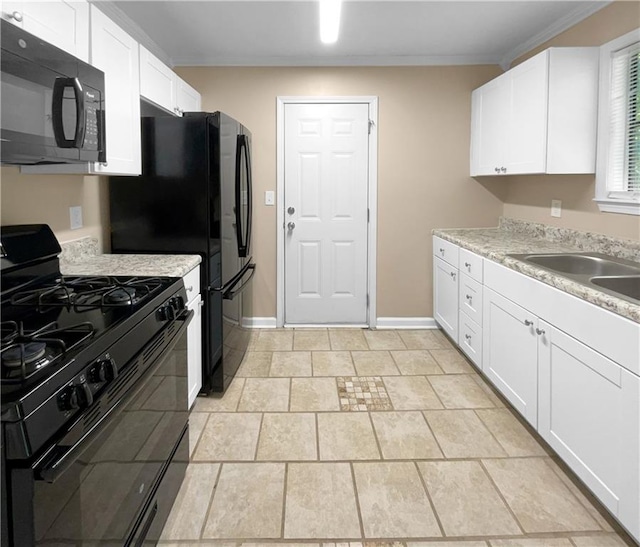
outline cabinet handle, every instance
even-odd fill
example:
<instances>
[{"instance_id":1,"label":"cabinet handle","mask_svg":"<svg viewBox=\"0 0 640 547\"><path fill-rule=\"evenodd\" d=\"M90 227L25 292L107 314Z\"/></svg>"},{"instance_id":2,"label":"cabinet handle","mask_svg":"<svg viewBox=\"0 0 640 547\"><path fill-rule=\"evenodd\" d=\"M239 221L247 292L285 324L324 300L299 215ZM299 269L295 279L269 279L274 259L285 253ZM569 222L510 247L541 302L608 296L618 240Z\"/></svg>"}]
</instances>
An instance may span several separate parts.
<instances>
[{"instance_id":1,"label":"cabinet handle","mask_svg":"<svg viewBox=\"0 0 640 547\"><path fill-rule=\"evenodd\" d=\"M192 292L193 290L193 286L190 286L186 288L187 292Z\"/></svg>"},{"instance_id":2,"label":"cabinet handle","mask_svg":"<svg viewBox=\"0 0 640 547\"><path fill-rule=\"evenodd\" d=\"M464 264L466 268L470 271L471 267L471 263L465 262L465 264Z\"/></svg>"},{"instance_id":3,"label":"cabinet handle","mask_svg":"<svg viewBox=\"0 0 640 547\"><path fill-rule=\"evenodd\" d=\"M526 319L525 318L524 323L527 326L531 326L533 325L533 321Z\"/></svg>"},{"instance_id":4,"label":"cabinet handle","mask_svg":"<svg viewBox=\"0 0 640 547\"><path fill-rule=\"evenodd\" d=\"M465 334L465 339L468 341L472 340L471 339L471 335L467 334Z\"/></svg>"},{"instance_id":5,"label":"cabinet handle","mask_svg":"<svg viewBox=\"0 0 640 547\"><path fill-rule=\"evenodd\" d=\"M454 272L450 272L450 275L453 279L454 281L456 278L456 273Z\"/></svg>"},{"instance_id":6,"label":"cabinet handle","mask_svg":"<svg viewBox=\"0 0 640 547\"><path fill-rule=\"evenodd\" d=\"M500 169L502 173L506 173L507 171L508 170L504 167L501 167Z\"/></svg>"},{"instance_id":7,"label":"cabinet handle","mask_svg":"<svg viewBox=\"0 0 640 547\"><path fill-rule=\"evenodd\" d=\"M17 22L22 22L23 20L23 15L18 11L15 11L7 15L7 16L9 19L13 19Z\"/></svg>"},{"instance_id":8,"label":"cabinet handle","mask_svg":"<svg viewBox=\"0 0 640 547\"><path fill-rule=\"evenodd\" d=\"M500 173L500 169L499 167L495 167L495 171L496 173Z\"/></svg>"},{"instance_id":9,"label":"cabinet handle","mask_svg":"<svg viewBox=\"0 0 640 547\"><path fill-rule=\"evenodd\" d=\"M544 335L546 330L537 328L535 329L537 334L540 335Z\"/></svg>"},{"instance_id":10,"label":"cabinet handle","mask_svg":"<svg viewBox=\"0 0 640 547\"><path fill-rule=\"evenodd\" d=\"M467 295L469 294L465 295L466 298L469 302L471 305L472 299L472 295Z\"/></svg>"},{"instance_id":11,"label":"cabinet handle","mask_svg":"<svg viewBox=\"0 0 640 547\"><path fill-rule=\"evenodd\" d=\"M443 255L444 257L444 252L445 252L444 248L440 248L439 250L442 256Z\"/></svg>"}]
</instances>

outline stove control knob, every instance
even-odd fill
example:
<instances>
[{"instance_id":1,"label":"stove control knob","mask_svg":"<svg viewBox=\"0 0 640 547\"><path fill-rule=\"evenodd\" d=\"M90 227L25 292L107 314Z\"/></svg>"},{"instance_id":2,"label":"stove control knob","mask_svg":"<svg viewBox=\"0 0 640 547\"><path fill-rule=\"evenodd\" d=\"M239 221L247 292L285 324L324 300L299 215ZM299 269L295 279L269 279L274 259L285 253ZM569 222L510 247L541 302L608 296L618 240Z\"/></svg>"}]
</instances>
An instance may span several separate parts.
<instances>
[{"instance_id":1,"label":"stove control knob","mask_svg":"<svg viewBox=\"0 0 640 547\"><path fill-rule=\"evenodd\" d=\"M109 382L118 376L118 369L115 362L112 358L108 357L98 361L96 364L91 367L88 373L89 381L93 383L100 383Z\"/></svg>"},{"instance_id":2,"label":"stove control knob","mask_svg":"<svg viewBox=\"0 0 640 547\"><path fill-rule=\"evenodd\" d=\"M161 321L171 320L175 319L175 311L173 307L170 302L161 306L157 311L157 318Z\"/></svg>"},{"instance_id":3,"label":"stove control knob","mask_svg":"<svg viewBox=\"0 0 640 547\"><path fill-rule=\"evenodd\" d=\"M58 404L62 410L74 410L87 408L89 406L93 403L93 394L90 387L86 381L81 381L80 383L67 387L58 398Z\"/></svg>"}]
</instances>

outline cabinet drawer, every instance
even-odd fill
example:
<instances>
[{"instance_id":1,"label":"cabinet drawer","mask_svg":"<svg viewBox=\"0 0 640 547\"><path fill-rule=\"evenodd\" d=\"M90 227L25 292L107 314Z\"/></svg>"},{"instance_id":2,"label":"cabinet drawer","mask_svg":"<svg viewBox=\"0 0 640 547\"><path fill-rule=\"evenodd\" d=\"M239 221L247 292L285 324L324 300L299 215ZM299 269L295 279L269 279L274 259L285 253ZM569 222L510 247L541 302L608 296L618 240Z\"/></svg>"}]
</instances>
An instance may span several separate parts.
<instances>
[{"instance_id":1,"label":"cabinet drawer","mask_svg":"<svg viewBox=\"0 0 640 547\"><path fill-rule=\"evenodd\" d=\"M459 269L461 273L463 272L481 284L483 281L483 265L484 259L480 256L465 249L459 249Z\"/></svg>"},{"instance_id":2,"label":"cabinet drawer","mask_svg":"<svg viewBox=\"0 0 640 547\"><path fill-rule=\"evenodd\" d=\"M459 247L456 245L442 239L434 235L433 240L433 254L458 269L458 255Z\"/></svg>"},{"instance_id":3,"label":"cabinet drawer","mask_svg":"<svg viewBox=\"0 0 640 547\"><path fill-rule=\"evenodd\" d=\"M185 275L183 278L187 294L187 301L189 302L195 297L200 294L200 266L197 266Z\"/></svg>"},{"instance_id":4,"label":"cabinet drawer","mask_svg":"<svg viewBox=\"0 0 640 547\"><path fill-rule=\"evenodd\" d=\"M475 280L461 272L459 278L459 309L464 312L467 316L481 326L482 324L482 314L483 286Z\"/></svg>"},{"instance_id":5,"label":"cabinet drawer","mask_svg":"<svg viewBox=\"0 0 640 547\"><path fill-rule=\"evenodd\" d=\"M482 368L482 328L476 322L471 319L460 309L459 316L459 346L469 358L474 363L480 368Z\"/></svg>"}]
</instances>

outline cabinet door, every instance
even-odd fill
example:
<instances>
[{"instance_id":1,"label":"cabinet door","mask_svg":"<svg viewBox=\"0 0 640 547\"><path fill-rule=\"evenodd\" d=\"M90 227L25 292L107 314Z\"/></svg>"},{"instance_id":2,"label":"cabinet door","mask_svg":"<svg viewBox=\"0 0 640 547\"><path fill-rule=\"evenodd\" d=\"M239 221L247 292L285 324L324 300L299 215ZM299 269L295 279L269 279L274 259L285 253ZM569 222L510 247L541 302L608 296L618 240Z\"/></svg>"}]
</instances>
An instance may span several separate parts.
<instances>
[{"instance_id":1,"label":"cabinet door","mask_svg":"<svg viewBox=\"0 0 640 547\"><path fill-rule=\"evenodd\" d=\"M509 93L505 104L509 109L505 148L505 162L506 174L538 173L544 173L546 169L548 94L548 50L528 60L509 71L506 75L509 79L508 87Z\"/></svg>"},{"instance_id":2,"label":"cabinet door","mask_svg":"<svg viewBox=\"0 0 640 547\"><path fill-rule=\"evenodd\" d=\"M433 278L434 288L434 318L438 323L457 344L458 340L458 270L434 255L434 274Z\"/></svg>"},{"instance_id":3,"label":"cabinet door","mask_svg":"<svg viewBox=\"0 0 640 547\"><path fill-rule=\"evenodd\" d=\"M2 2L2 18L20 26L26 31L77 57L85 62L89 62L89 4L83 0L66 1L62 0L42 1Z\"/></svg>"},{"instance_id":4,"label":"cabinet door","mask_svg":"<svg viewBox=\"0 0 640 547\"><path fill-rule=\"evenodd\" d=\"M612 361L550 325L540 322L540 329L545 331L539 345L540 386L539 391L539 431L541 435L614 515L623 520L622 515L627 515L629 530L638 537L639 532L640 463L640 379Z\"/></svg>"},{"instance_id":5,"label":"cabinet door","mask_svg":"<svg viewBox=\"0 0 640 547\"><path fill-rule=\"evenodd\" d=\"M176 93L177 107L180 113L189 112L197 112L201 111L201 97L200 93L175 74L176 88Z\"/></svg>"},{"instance_id":6,"label":"cabinet door","mask_svg":"<svg viewBox=\"0 0 640 547\"><path fill-rule=\"evenodd\" d=\"M537 426L537 348L538 336L535 330L537 326L537 317L518 305L485 287L483 297L483 353L482 366L483 370L495 385L519 412L535 427Z\"/></svg>"},{"instance_id":7,"label":"cabinet door","mask_svg":"<svg viewBox=\"0 0 640 547\"><path fill-rule=\"evenodd\" d=\"M500 174L500 168L504 166L504 140L508 121L507 116L508 112L505 106L508 96L508 73L495 79L472 92L471 160L471 176L488 175L495 175Z\"/></svg>"},{"instance_id":8,"label":"cabinet door","mask_svg":"<svg viewBox=\"0 0 640 547\"><path fill-rule=\"evenodd\" d=\"M139 54L137 42L100 11L92 5L91 10L92 54L92 64L105 73L105 95L107 164L95 164L95 172L107 174L131 174L136 175L141 173L140 107L139 76Z\"/></svg>"},{"instance_id":9,"label":"cabinet door","mask_svg":"<svg viewBox=\"0 0 640 547\"><path fill-rule=\"evenodd\" d=\"M191 408L202 386L202 301L199 295L188 304L188 309L194 311L194 315L192 320L187 329L187 350L188 402L189 408Z\"/></svg>"},{"instance_id":10,"label":"cabinet door","mask_svg":"<svg viewBox=\"0 0 640 547\"><path fill-rule=\"evenodd\" d=\"M176 95L175 81L176 76L174 72L159 59L140 44L140 95L143 97L169 111L175 113Z\"/></svg>"}]
</instances>

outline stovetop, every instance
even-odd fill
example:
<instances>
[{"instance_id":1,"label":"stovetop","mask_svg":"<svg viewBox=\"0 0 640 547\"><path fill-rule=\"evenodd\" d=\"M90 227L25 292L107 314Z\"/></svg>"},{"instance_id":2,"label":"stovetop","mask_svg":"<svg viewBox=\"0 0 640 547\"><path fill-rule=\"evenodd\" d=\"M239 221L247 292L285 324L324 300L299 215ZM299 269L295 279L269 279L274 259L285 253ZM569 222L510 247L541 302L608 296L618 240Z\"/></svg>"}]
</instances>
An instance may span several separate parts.
<instances>
[{"instance_id":1,"label":"stovetop","mask_svg":"<svg viewBox=\"0 0 640 547\"><path fill-rule=\"evenodd\" d=\"M39 383L46 381L60 369L79 357L84 349L103 339L112 344L116 327L133 316L165 288L176 282L173 278L58 276L48 280L37 280L5 295L2 307L0 362L0 381L3 403L20 398Z\"/></svg>"}]
</instances>

